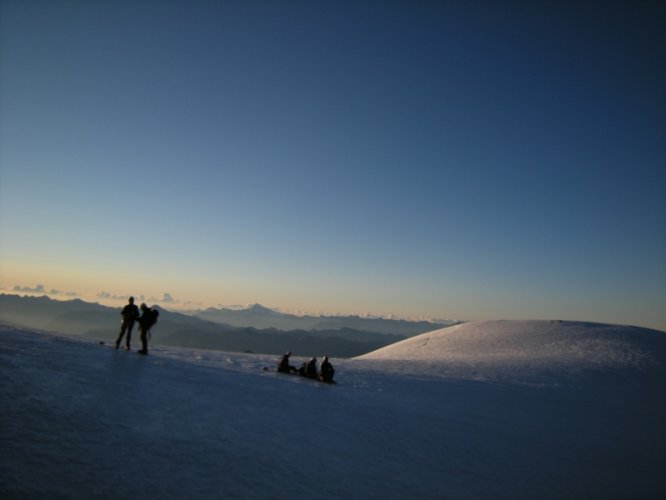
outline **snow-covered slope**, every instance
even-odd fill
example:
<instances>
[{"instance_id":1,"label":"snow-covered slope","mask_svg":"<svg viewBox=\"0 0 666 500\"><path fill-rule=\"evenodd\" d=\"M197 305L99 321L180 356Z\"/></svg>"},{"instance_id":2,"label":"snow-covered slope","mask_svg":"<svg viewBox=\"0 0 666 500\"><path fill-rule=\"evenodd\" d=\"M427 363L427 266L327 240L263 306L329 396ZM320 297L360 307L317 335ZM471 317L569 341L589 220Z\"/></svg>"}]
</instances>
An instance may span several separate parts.
<instances>
[{"instance_id":1,"label":"snow-covered slope","mask_svg":"<svg viewBox=\"0 0 666 500\"><path fill-rule=\"evenodd\" d=\"M592 371L610 373L644 372L650 370L663 370L666 359L666 333L637 327L568 321L488 321L463 324L426 333L383 348L356 359L380 363L383 369L391 368L396 371L470 379L500 379L517 381L546 380L560 382L582 372Z\"/></svg>"},{"instance_id":2,"label":"snow-covered slope","mask_svg":"<svg viewBox=\"0 0 666 500\"><path fill-rule=\"evenodd\" d=\"M597 325L500 322L462 326L428 334L357 359L335 360L337 386L261 370L276 361L269 356L155 347L147 357L102 346L86 340L0 328L0 498L218 499L227 498L288 499L310 497L350 499L532 498L665 498L666 408L663 333Z\"/></svg>"}]
</instances>

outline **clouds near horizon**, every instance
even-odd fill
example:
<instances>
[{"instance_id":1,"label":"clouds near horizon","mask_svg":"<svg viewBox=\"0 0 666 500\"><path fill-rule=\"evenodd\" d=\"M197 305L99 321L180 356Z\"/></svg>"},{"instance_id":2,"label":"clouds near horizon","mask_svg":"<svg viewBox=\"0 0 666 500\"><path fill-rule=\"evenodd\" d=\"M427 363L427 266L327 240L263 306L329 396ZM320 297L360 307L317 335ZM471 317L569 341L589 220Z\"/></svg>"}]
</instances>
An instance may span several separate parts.
<instances>
[{"instance_id":1,"label":"clouds near horizon","mask_svg":"<svg viewBox=\"0 0 666 500\"><path fill-rule=\"evenodd\" d=\"M53 288L48 289L42 284L38 284L34 287L17 285L13 286L10 290L15 292L19 292L33 294L42 294L54 296L79 297L80 295L79 293L71 291L66 291Z\"/></svg>"}]
</instances>

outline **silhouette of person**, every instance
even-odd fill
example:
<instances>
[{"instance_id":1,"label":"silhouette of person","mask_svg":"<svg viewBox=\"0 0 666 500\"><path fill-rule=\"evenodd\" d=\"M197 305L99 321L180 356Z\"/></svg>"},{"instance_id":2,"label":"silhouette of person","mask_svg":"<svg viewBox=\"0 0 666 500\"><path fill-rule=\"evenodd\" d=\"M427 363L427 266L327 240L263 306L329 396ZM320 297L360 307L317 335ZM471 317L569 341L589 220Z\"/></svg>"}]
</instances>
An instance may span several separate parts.
<instances>
[{"instance_id":1,"label":"silhouette of person","mask_svg":"<svg viewBox=\"0 0 666 500\"><path fill-rule=\"evenodd\" d=\"M319 377L322 382L331 383L333 382L333 378L335 371L333 367L329 361L328 356L324 356L323 362L321 364L319 373Z\"/></svg>"},{"instance_id":2,"label":"silhouette of person","mask_svg":"<svg viewBox=\"0 0 666 500\"><path fill-rule=\"evenodd\" d=\"M291 352L286 352L280 359L277 367L277 371L283 373L296 373L296 368L290 364L290 360Z\"/></svg>"},{"instance_id":3,"label":"silhouette of person","mask_svg":"<svg viewBox=\"0 0 666 500\"><path fill-rule=\"evenodd\" d=\"M142 349L137 352L146 356L148 352L147 346L151 327L156 323L159 312L156 310L149 308L144 302L141 305L142 316L138 319L140 333L140 337L142 344Z\"/></svg>"},{"instance_id":4,"label":"silhouette of person","mask_svg":"<svg viewBox=\"0 0 666 500\"><path fill-rule=\"evenodd\" d=\"M122 317L121 324L121 328L115 344L115 348L118 349L125 333L127 333L125 348L126 350L130 350L131 335L135 320L139 317L139 309L134 303L134 297L129 297L129 303L124 307L120 313Z\"/></svg>"},{"instance_id":5,"label":"silhouette of person","mask_svg":"<svg viewBox=\"0 0 666 500\"><path fill-rule=\"evenodd\" d=\"M313 357L306 363L305 367L305 371L304 375L309 378L317 379L318 378L317 371L317 358Z\"/></svg>"}]
</instances>

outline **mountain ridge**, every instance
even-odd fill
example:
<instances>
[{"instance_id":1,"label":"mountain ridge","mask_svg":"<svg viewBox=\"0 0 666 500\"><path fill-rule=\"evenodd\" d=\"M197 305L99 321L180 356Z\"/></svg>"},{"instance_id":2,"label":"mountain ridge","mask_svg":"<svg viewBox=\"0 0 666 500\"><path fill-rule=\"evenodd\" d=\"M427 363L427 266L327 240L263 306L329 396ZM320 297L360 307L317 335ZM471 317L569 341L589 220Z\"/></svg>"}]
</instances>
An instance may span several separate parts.
<instances>
[{"instance_id":1,"label":"mountain ridge","mask_svg":"<svg viewBox=\"0 0 666 500\"><path fill-rule=\"evenodd\" d=\"M270 354L279 354L289 350L303 356L328 355L338 357L353 357L406 338L397 334L351 328L343 324L314 330L303 328L283 329L261 322L257 325L237 326L172 311L156 306L161 311L158 325L154 328L152 342L156 344L242 352L254 352ZM61 334L83 336L106 342L115 341L120 325L120 308L113 308L80 300L58 301L45 296L40 297L0 294L0 321L11 326L24 327ZM266 316L268 309L256 304L250 310L260 313L253 316ZM270 312L278 317L282 313Z\"/></svg>"},{"instance_id":2,"label":"mountain ridge","mask_svg":"<svg viewBox=\"0 0 666 500\"><path fill-rule=\"evenodd\" d=\"M357 315L298 315L277 311L256 303L242 309L221 307L190 311L186 313L206 320L239 327L274 328L282 330L323 330L338 329L348 327L358 330L397 335L408 337L436 329L446 327L461 322L453 320L441 320L437 322L420 320L417 321L377 317L365 317Z\"/></svg>"}]
</instances>

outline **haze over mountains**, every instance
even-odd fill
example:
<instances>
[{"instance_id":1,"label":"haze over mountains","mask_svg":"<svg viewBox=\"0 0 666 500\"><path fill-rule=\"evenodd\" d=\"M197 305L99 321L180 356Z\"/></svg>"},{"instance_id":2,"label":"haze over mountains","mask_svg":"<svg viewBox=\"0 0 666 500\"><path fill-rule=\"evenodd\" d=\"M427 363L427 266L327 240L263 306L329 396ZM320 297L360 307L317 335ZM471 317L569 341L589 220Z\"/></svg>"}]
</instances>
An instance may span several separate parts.
<instances>
[{"instance_id":1,"label":"haze over mountains","mask_svg":"<svg viewBox=\"0 0 666 500\"><path fill-rule=\"evenodd\" d=\"M441 327L457 323L456 321L447 320L427 321L415 321L369 317L362 317L357 315L337 316L314 316L308 315L300 316L279 312L265 307L259 304L255 304L243 309L221 308L210 308L188 313L203 319L228 325L240 327L273 328L284 330L325 330L352 329L362 331L398 335L407 337L416 335Z\"/></svg>"},{"instance_id":2,"label":"haze over mountains","mask_svg":"<svg viewBox=\"0 0 666 500\"><path fill-rule=\"evenodd\" d=\"M209 309L188 314L174 312L160 308L159 324L154 328L151 342L155 344L206 349L277 354L289 350L300 355L309 356L328 355L338 357L350 357L362 354L418 334L445 326L441 323L419 322L352 316L298 316L280 313L256 304L244 310L222 309ZM8 325L72 335L79 335L107 342L114 341L119 330L120 309L108 307L79 300L57 301L50 298L0 294L0 322Z\"/></svg>"}]
</instances>

